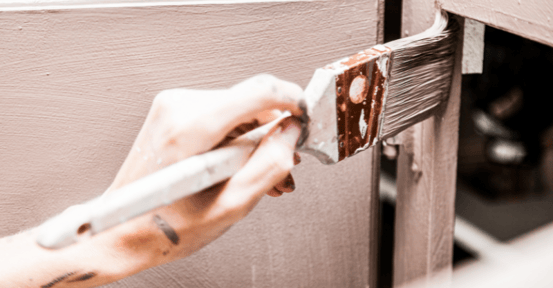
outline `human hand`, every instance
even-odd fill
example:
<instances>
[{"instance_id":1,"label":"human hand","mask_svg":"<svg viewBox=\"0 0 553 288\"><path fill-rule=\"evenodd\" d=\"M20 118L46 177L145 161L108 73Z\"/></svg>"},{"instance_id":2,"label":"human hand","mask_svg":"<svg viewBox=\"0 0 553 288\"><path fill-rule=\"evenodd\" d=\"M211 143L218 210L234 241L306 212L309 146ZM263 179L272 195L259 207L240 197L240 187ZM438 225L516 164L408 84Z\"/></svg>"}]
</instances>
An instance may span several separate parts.
<instances>
[{"instance_id":1,"label":"human hand","mask_svg":"<svg viewBox=\"0 0 553 288\"><path fill-rule=\"evenodd\" d=\"M260 113L256 117L251 123L245 123L240 125L227 135L225 139L217 145L214 149L217 149L221 147L225 146L235 139L242 135L247 133L270 121L283 115L281 111L277 110L273 110ZM293 192L295 189L295 183L292 175L289 173L284 180L280 181L273 189L269 190L266 194L273 197L278 197L282 195L286 192L287 193ZM298 152L294 152L294 165L301 163L301 157Z\"/></svg>"},{"instance_id":2,"label":"human hand","mask_svg":"<svg viewBox=\"0 0 553 288\"><path fill-rule=\"evenodd\" d=\"M154 266L184 257L196 251L221 235L233 224L247 215L265 193L275 197L294 189L287 183L294 182L288 174L299 157L294 157L294 149L301 131L299 121L293 117L285 120L266 136L243 168L227 181L165 207L157 209L117 227L117 252L122 254L120 258L129 269L129 275ZM135 180L188 157L205 152L225 144L230 139L278 117L286 109L296 116L302 115L303 111L300 104L303 98L302 89L295 84L283 81L268 75L261 75L249 79L226 90L208 91L180 89L165 90L157 96L143 126L115 180L106 193L110 193Z\"/></svg>"},{"instance_id":3,"label":"human hand","mask_svg":"<svg viewBox=\"0 0 553 288\"><path fill-rule=\"evenodd\" d=\"M282 110L288 110L297 117L303 113L299 104L302 99L303 93L300 87L295 84L283 81L269 75L258 75L236 85L230 89L220 90L200 90L178 89L165 90L156 96L149 113L134 143L130 152L112 184L106 194L138 179L174 163L194 155L202 153L221 146L240 135L277 118L282 114ZM271 196L280 196L279 191L291 192L290 187L283 181L276 186L277 191L272 190L268 191ZM295 153L294 158L295 165L301 161L299 154ZM284 180L294 183L291 176Z\"/></svg>"},{"instance_id":4,"label":"human hand","mask_svg":"<svg viewBox=\"0 0 553 288\"><path fill-rule=\"evenodd\" d=\"M0 278L4 287L24 287L68 285L72 287L94 287L113 282L152 267L187 256L201 248L221 235L233 224L247 215L265 193L280 195L279 182L286 177L293 166L294 150L301 132L300 123L296 117L288 117L283 120L267 134L242 168L229 180L167 206L156 209L65 248L51 250L37 244L36 238L52 227L46 225L0 240L0 254L3 259L11 259L0 266ZM206 91L179 89L167 90L156 97L145 122L116 178L106 193L117 193L117 189L148 174L188 157L205 152L222 145L231 138L279 116L282 110L287 110L296 116L302 115L302 89L297 85L277 79L267 74L251 78L229 89L214 91ZM75 206L63 212L68 218L77 216L89 207L84 204Z\"/></svg>"}]
</instances>

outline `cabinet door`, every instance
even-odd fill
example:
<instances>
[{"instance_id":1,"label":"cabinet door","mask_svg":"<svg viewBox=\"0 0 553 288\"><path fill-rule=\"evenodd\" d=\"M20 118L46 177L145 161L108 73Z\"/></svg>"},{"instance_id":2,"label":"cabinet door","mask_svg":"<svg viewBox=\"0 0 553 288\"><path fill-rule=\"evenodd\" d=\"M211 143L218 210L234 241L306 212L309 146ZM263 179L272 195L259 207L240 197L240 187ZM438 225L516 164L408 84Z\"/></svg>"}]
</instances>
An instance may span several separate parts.
<instances>
[{"instance_id":1,"label":"cabinet door","mask_svg":"<svg viewBox=\"0 0 553 288\"><path fill-rule=\"evenodd\" d=\"M123 161L146 115L152 100L160 90L178 87L208 89L226 87L259 73L270 73L305 87L316 68L379 43L382 4L380 0L272 1L199 1L191 2L93 1L5 1L0 1L0 160L0 236L6 236L37 225L68 207L99 195L107 188ZM293 170L298 191L277 199L266 197L251 214L220 238L191 257L143 272L108 287L374 287L375 277L377 191L373 179L378 171L378 151L369 151L334 166L325 166L305 154L303 163Z\"/></svg>"},{"instance_id":2,"label":"cabinet door","mask_svg":"<svg viewBox=\"0 0 553 288\"><path fill-rule=\"evenodd\" d=\"M462 40L458 45L456 63L454 69L452 86L447 104L433 117L411 128L412 146L416 148L409 157L400 151L398 162L398 192L396 204L394 266L394 287L407 287L414 280L421 281L422 285L416 287L429 287L429 280L443 281L435 287L450 287L452 271L454 215L456 184L455 180L456 172L461 82L461 57L479 57L467 52L464 56ZM553 24L551 20L553 9L553 2L548 0L521 1L517 0L491 0L487 1L471 0L402 0L402 37L409 36L423 31L432 25L434 13L437 7L454 14L479 21L485 24L553 47ZM473 265L474 270L465 270L453 278L455 287L471 287L493 283L500 283L499 279L509 279L511 287L528 286L527 279L536 278L539 273L507 277L505 266L500 269L502 273L496 273L497 266ZM464 34L466 42L484 41L475 35ZM516 269L523 266L518 258ZM412 169L414 161L417 165L418 171Z\"/></svg>"}]
</instances>

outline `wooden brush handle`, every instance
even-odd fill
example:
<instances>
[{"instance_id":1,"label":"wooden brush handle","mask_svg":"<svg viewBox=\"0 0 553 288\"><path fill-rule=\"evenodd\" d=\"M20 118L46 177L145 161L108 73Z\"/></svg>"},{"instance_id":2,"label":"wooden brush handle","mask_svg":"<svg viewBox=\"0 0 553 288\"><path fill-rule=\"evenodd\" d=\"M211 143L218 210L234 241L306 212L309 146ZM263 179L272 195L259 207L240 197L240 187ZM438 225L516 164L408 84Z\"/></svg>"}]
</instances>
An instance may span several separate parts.
<instances>
[{"instance_id":1,"label":"wooden brush handle","mask_svg":"<svg viewBox=\"0 0 553 288\"><path fill-rule=\"evenodd\" d=\"M265 135L274 127L291 114L285 112L281 117L267 124L257 128L235 139L224 147L191 157L174 164L133 182L107 195L99 197L79 206L78 209L69 209L41 225L37 243L46 248L61 248L103 231L156 208L171 204L178 200L203 190L232 176L244 165Z\"/></svg>"}]
</instances>

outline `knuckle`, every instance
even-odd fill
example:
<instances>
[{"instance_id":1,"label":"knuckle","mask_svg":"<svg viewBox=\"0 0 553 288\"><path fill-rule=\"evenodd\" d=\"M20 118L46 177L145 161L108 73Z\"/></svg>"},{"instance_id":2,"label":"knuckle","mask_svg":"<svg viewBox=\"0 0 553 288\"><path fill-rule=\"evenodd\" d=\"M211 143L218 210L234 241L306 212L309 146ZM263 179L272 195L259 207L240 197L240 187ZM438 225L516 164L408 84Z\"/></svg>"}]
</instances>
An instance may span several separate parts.
<instances>
[{"instance_id":1,"label":"knuckle","mask_svg":"<svg viewBox=\"0 0 553 288\"><path fill-rule=\"evenodd\" d=\"M242 83L244 85L239 85L239 87L250 90L251 91L255 91L260 94L267 95L267 96L272 94L278 92L278 86L277 84L278 80L275 76L268 74L258 74L248 79Z\"/></svg>"},{"instance_id":2,"label":"knuckle","mask_svg":"<svg viewBox=\"0 0 553 288\"><path fill-rule=\"evenodd\" d=\"M155 96L154 101L155 104L159 104L167 100L173 94L172 90L164 90L160 92Z\"/></svg>"},{"instance_id":3,"label":"knuckle","mask_svg":"<svg viewBox=\"0 0 553 288\"><path fill-rule=\"evenodd\" d=\"M265 85L271 84L276 82L277 78L274 76L270 74L260 74L256 75L251 78L254 82Z\"/></svg>"},{"instance_id":4,"label":"knuckle","mask_svg":"<svg viewBox=\"0 0 553 288\"><path fill-rule=\"evenodd\" d=\"M215 121L205 121L205 119L199 118L190 122L192 127L201 127L202 134L203 134L206 139L219 139L220 136L221 138L221 132L222 128L220 123L218 123ZM224 138L223 136L221 139Z\"/></svg>"},{"instance_id":5,"label":"knuckle","mask_svg":"<svg viewBox=\"0 0 553 288\"><path fill-rule=\"evenodd\" d=\"M279 88L277 82L277 78L271 75L266 74L265 74L258 75L259 79L257 80L263 88L264 92L264 94L268 96L270 95L274 97L274 95L278 95L279 93Z\"/></svg>"},{"instance_id":6,"label":"knuckle","mask_svg":"<svg viewBox=\"0 0 553 288\"><path fill-rule=\"evenodd\" d=\"M164 90L157 94L154 99L153 102L153 106L155 109L162 110L166 110L171 108L172 106L172 102L174 101L176 92L173 88L169 90Z\"/></svg>"},{"instance_id":7,"label":"knuckle","mask_svg":"<svg viewBox=\"0 0 553 288\"><path fill-rule=\"evenodd\" d=\"M267 164L270 165L272 172L281 173L288 173L293 167L293 163L292 152L290 152L288 148L282 145L274 144L275 148L270 150L266 155L267 159Z\"/></svg>"}]
</instances>

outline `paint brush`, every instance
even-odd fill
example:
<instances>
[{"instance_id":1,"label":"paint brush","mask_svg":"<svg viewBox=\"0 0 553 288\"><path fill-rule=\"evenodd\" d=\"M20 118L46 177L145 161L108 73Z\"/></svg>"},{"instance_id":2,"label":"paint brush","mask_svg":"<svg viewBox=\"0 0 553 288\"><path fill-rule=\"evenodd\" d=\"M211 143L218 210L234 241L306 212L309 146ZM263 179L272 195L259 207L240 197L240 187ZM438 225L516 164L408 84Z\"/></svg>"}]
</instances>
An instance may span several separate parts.
<instances>
[{"instance_id":1,"label":"paint brush","mask_svg":"<svg viewBox=\"0 0 553 288\"><path fill-rule=\"evenodd\" d=\"M444 102L449 94L453 70L458 28L456 21L448 21L447 12L438 12L433 26L423 33L376 46L349 57L342 59L316 71L305 91L310 121L308 125L309 135L299 150L316 156L322 163L332 164L354 155L374 145L379 141L392 137L409 127L431 116L439 105Z\"/></svg>"},{"instance_id":2,"label":"paint brush","mask_svg":"<svg viewBox=\"0 0 553 288\"><path fill-rule=\"evenodd\" d=\"M316 70L305 91L306 110L302 135L296 151L312 154L324 164L334 164L365 150L383 140L396 135L407 128L431 116L449 95L459 28L455 21L448 21L448 13L439 11L433 26L423 33L376 46L340 60ZM84 239L147 212L203 190L230 177L242 167L265 135L289 113L280 118L243 135L224 147L186 159L140 179L108 195L94 199L74 209L66 211L41 225L37 243L46 248L61 248Z\"/></svg>"}]
</instances>

